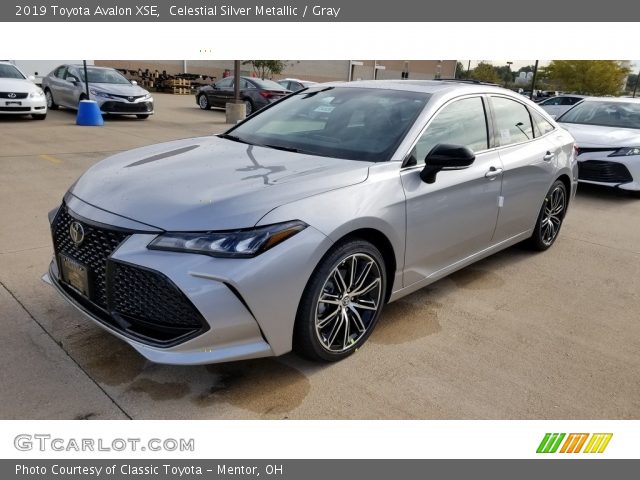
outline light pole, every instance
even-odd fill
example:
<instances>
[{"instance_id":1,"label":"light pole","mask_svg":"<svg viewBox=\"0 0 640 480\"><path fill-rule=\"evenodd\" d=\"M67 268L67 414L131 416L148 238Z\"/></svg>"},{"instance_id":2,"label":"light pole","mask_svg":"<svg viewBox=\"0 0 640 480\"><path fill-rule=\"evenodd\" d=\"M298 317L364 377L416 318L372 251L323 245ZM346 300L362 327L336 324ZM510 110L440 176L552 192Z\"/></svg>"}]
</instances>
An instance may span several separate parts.
<instances>
[{"instance_id":1,"label":"light pole","mask_svg":"<svg viewBox=\"0 0 640 480\"><path fill-rule=\"evenodd\" d=\"M512 80L512 75L511 66L513 63L512 61L508 61L505 63L507 63L509 74L509 79ZM505 87L507 87L508 81L510 80L505 80Z\"/></svg>"},{"instance_id":2,"label":"light pole","mask_svg":"<svg viewBox=\"0 0 640 480\"><path fill-rule=\"evenodd\" d=\"M533 73L532 83L531 87L530 100L533 100L534 90L535 92L535 85L537 76L538 64L539 62L540 61L536 60Z\"/></svg>"}]
</instances>

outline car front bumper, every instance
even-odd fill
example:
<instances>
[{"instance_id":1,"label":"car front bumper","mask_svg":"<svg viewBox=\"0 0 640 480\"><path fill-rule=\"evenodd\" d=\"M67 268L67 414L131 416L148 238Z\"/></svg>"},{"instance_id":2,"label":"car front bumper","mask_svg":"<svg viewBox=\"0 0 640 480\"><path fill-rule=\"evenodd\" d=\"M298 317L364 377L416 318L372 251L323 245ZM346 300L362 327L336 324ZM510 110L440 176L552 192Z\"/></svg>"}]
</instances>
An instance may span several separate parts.
<instances>
[{"instance_id":1,"label":"car front bumper","mask_svg":"<svg viewBox=\"0 0 640 480\"><path fill-rule=\"evenodd\" d=\"M102 113L107 113L111 115L150 115L154 114L154 104L153 99L147 100L142 100L142 99L131 102L121 99L107 98L96 96L91 96L97 103Z\"/></svg>"},{"instance_id":2,"label":"car front bumper","mask_svg":"<svg viewBox=\"0 0 640 480\"><path fill-rule=\"evenodd\" d=\"M609 157L606 152L587 152L580 155L578 159L579 171L579 182L601 185L618 188L623 190L640 191L640 156L636 155L615 157Z\"/></svg>"},{"instance_id":3,"label":"car front bumper","mask_svg":"<svg viewBox=\"0 0 640 480\"><path fill-rule=\"evenodd\" d=\"M249 259L215 258L204 255L150 250L146 247L158 233L132 233L108 256L109 268L116 264L123 264L167 278L204 319L206 327L185 339L164 346L126 327L116 313L115 303L109 299L107 308L100 309L77 291L61 280L58 257L54 256L44 280L51 284L62 296L84 315L103 328L128 343L146 358L156 363L179 364L206 364L284 354L291 350L293 327L300 299L308 279L316 265L331 243L328 238L313 228L309 227L298 234L259 256ZM69 214L85 225L102 224L106 218L104 213L68 195ZM136 291L132 283L127 290L132 299L147 297L148 291ZM111 226L118 228L130 227L123 218L121 225L114 225L114 215L108 213ZM107 292L116 288L107 275ZM109 295L121 295L117 292L110 291Z\"/></svg>"},{"instance_id":4,"label":"car front bumper","mask_svg":"<svg viewBox=\"0 0 640 480\"><path fill-rule=\"evenodd\" d=\"M17 99L6 99L4 98L0 99L0 114L11 114L26 115L30 114L43 115L47 113L46 102L44 95L40 97Z\"/></svg>"}]
</instances>

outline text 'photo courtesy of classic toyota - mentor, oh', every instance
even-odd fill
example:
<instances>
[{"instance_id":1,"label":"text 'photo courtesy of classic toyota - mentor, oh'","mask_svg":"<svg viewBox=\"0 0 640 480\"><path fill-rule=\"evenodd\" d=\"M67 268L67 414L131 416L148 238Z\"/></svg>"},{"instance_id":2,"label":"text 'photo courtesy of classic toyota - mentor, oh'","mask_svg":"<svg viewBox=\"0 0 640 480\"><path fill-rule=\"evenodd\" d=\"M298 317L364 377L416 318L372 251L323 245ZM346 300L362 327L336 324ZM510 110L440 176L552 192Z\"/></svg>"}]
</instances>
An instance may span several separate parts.
<instances>
[{"instance_id":1,"label":"text 'photo courtesy of classic toyota - mentor, oh'","mask_svg":"<svg viewBox=\"0 0 640 480\"><path fill-rule=\"evenodd\" d=\"M49 214L55 254L46 279L81 312L156 363L201 364L284 354L292 349L314 360L341 360L362 346L373 331L383 306L495 252L525 240L536 250L547 250L556 239L576 189L578 172L572 137L536 105L511 91L487 85L449 81L365 81L315 85L273 103L221 135L174 141L120 153L94 165L71 186L60 206Z\"/></svg>"}]
</instances>

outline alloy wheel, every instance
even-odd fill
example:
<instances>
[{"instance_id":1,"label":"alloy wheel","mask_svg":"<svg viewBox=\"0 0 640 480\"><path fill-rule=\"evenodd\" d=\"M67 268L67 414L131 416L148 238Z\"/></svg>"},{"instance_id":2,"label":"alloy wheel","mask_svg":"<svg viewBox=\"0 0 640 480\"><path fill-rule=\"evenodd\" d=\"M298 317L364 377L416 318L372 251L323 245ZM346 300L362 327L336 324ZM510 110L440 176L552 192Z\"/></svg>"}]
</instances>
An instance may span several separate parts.
<instances>
[{"instance_id":1,"label":"alloy wheel","mask_svg":"<svg viewBox=\"0 0 640 480\"><path fill-rule=\"evenodd\" d=\"M540 229L541 241L547 246L551 245L555 239L559 231L563 220L566 203L566 195L565 190L562 186L558 185L551 191L545 200L545 202Z\"/></svg>"},{"instance_id":2,"label":"alloy wheel","mask_svg":"<svg viewBox=\"0 0 640 480\"><path fill-rule=\"evenodd\" d=\"M325 282L318 298L315 313L315 333L320 343L325 350L334 353L344 352L350 349L360 341L367 333L372 325L382 300L382 276L379 265L371 256L363 253L356 253L345 257L331 272Z\"/></svg>"}]
</instances>

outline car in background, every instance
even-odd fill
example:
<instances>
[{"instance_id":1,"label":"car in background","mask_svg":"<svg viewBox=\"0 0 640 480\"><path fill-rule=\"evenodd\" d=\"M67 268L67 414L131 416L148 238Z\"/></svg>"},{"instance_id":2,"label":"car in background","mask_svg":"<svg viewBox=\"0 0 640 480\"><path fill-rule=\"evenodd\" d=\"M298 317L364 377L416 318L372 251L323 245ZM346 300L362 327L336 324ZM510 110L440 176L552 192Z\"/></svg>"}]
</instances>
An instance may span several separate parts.
<instances>
[{"instance_id":1,"label":"car in background","mask_svg":"<svg viewBox=\"0 0 640 480\"><path fill-rule=\"evenodd\" d=\"M549 98L539 103L540 106L549 114L557 118L576 104L588 97L583 95L565 94L567 95L560 95Z\"/></svg>"},{"instance_id":2,"label":"car in background","mask_svg":"<svg viewBox=\"0 0 640 480\"><path fill-rule=\"evenodd\" d=\"M245 103L247 116L258 110L291 93L290 91L274 81L242 76L240 82L240 99ZM196 102L201 109L206 110L214 107L221 108L225 108L227 103L232 101L234 97L234 76L229 76L212 84L201 87L195 92Z\"/></svg>"},{"instance_id":3,"label":"car in background","mask_svg":"<svg viewBox=\"0 0 640 480\"><path fill-rule=\"evenodd\" d=\"M290 78L286 78L277 81L281 86L293 92L297 92L298 91L312 86L317 85L317 82L310 81Z\"/></svg>"},{"instance_id":4,"label":"car in background","mask_svg":"<svg viewBox=\"0 0 640 480\"><path fill-rule=\"evenodd\" d=\"M0 114L6 114L29 115L36 120L45 120L47 113L47 108L44 94L42 89L35 84L33 76L29 78L14 65L8 62L0 62Z\"/></svg>"},{"instance_id":5,"label":"car in background","mask_svg":"<svg viewBox=\"0 0 640 480\"><path fill-rule=\"evenodd\" d=\"M633 192L640 197L640 99L622 98L592 98L585 99L573 107L557 119L560 125L570 132L575 139L578 152L579 182L583 182L613 187Z\"/></svg>"},{"instance_id":6,"label":"car in background","mask_svg":"<svg viewBox=\"0 0 640 480\"><path fill-rule=\"evenodd\" d=\"M87 96L84 70L83 66L66 64L56 68L43 78L42 85L45 95L48 109L55 110L60 106L77 110L80 100L92 100L96 101L102 113L112 115L135 115L140 119L145 119L154 113L154 102L150 93L134 81L130 81L115 69L106 67L88 66L87 70L89 89L89 95Z\"/></svg>"},{"instance_id":7,"label":"car in background","mask_svg":"<svg viewBox=\"0 0 640 480\"><path fill-rule=\"evenodd\" d=\"M203 364L286 354L291 348L313 360L340 361L361 348L374 329L385 304L401 298L491 254L525 240L536 250L546 250L555 243L576 188L574 139L535 104L508 90L487 85L444 81L379 80L323 84L292 94L219 135L179 140L119 153L93 166L71 186L60 206L49 214L54 252L47 279L64 298L97 324L129 344L152 362L175 364Z\"/></svg>"}]
</instances>

